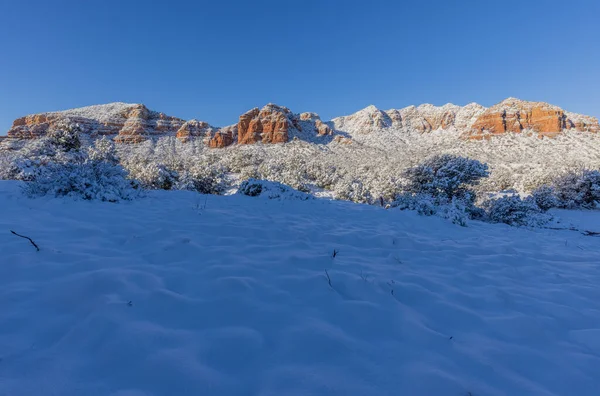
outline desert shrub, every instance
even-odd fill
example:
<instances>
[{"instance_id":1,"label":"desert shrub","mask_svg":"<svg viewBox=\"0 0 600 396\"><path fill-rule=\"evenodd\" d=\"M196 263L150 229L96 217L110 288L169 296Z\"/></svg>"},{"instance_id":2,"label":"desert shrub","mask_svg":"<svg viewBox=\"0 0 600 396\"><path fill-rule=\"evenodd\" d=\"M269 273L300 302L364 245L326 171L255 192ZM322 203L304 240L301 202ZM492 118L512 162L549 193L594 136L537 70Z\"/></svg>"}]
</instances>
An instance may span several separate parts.
<instances>
[{"instance_id":1,"label":"desert shrub","mask_svg":"<svg viewBox=\"0 0 600 396\"><path fill-rule=\"evenodd\" d=\"M20 169L17 164L17 157L15 154L8 151L0 151L0 180L19 180Z\"/></svg>"},{"instance_id":2,"label":"desert shrub","mask_svg":"<svg viewBox=\"0 0 600 396\"><path fill-rule=\"evenodd\" d=\"M439 207L440 203L436 198L428 194L399 194L391 206L401 209L399 210L414 210L421 215L427 216L431 216L436 214Z\"/></svg>"},{"instance_id":3,"label":"desert shrub","mask_svg":"<svg viewBox=\"0 0 600 396\"><path fill-rule=\"evenodd\" d=\"M168 168L167 166L161 163L151 162L147 163L139 163L130 168L130 177L138 181L144 189L155 189L170 190L178 181L179 176L178 172Z\"/></svg>"},{"instance_id":4,"label":"desert shrub","mask_svg":"<svg viewBox=\"0 0 600 396\"><path fill-rule=\"evenodd\" d=\"M556 196L555 190L552 186L546 185L542 185L533 191L530 198L542 211L546 211L559 206L559 201Z\"/></svg>"},{"instance_id":5,"label":"desert shrub","mask_svg":"<svg viewBox=\"0 0 600 396\"><path fill-rule=\"evenodd\" d=\"M333 190L335 199L351 201L357 203L373 203L373 198L370 192L360 178L348 175L337 182Z\"/></svg>"},{"instance_id":6,"label":"desert shrub","mask_svg":"<svg viewBox=\"0 0 600 396\"><path fill-rule=\"evenodd\" d=\"M447 200L449 202L454 198L458 198L468 202L474 200L475 195L471 188L479 183L480 179L489 176L488 166L476 160L447 154L432 157L420 164L404 171L403 176L406 181L404 188L405 192L413 194L426 194L430 196Z\"/></svg>"},{"instance_id":7,"label":"desert shrub","mask_svg":"<svg viewBox=\"0 0 600 396\"><path fill-rule=\"evenodd\" d=\"M341 171L333 164L327 163L325 155L321 161L312 159L307 165L306 163L305 171L307 178L317 186L326 189L333 189L333 187L341 177Z\"/></svg>"},{"instance_id":8,"label":"desert shrub","mask_svg":"<svg viewBox=\"0 0 600 396\"><path fill-rule=\"evenodd\" d=\"M293 155L283 158L277 158L279 157L270 158L258 166L258 171L262 179L269 180L273 180L289 186L300 191L307 192L309 191L307 185L309 181L305 171L306 165L304 159L297 155Z\"/></svg>"},{"instance_id":9,"label":"desert shrub","mask_svg":"<svg viewBox=\"0 0 600 396\"><path fill-rule=\"evenodd\" d=\"M395 196L392 206L402 209L416 210L421 215L436 215L450 220L454 223L465 226L468 218L476 218L481 216L480 210L474 206L476 195L472 188L489 174L487 165L471 159L446 154L432 157L422 163L403 172L405 181L402 187L403 191Z\"/></svg>"},{"instance_id":10,"label":"desert shrub","mask_svg":"<svg viewBox=\"0 0 600 396\"><path fill-rule=\"evenodd\" d=\"M462 226L467 226L468 219L473 218L476 208L460 199L454 198L449 201L440 199L427 194L400 194L392 205L402 210L414 210L419 214L425 216L436 216L444 218L455 224Z\"/></svg>"},{"instance_id":11,"label":"desert shrub","mask_svg":"<svg viewBox=\"0 0 600 396\"><path fill-rule=\"evenodd\" d=\"M262 193L263 189L263 183L259 180L250 179L242 182L238 189L238 193L241 194L253 197L258 196Z\"/></svg>"},{"instance_id":12,"label":"desert shrub","mask_svg":"<svg viewBox=\"0 0 600 396\"><path fill-rule=\"evenodd\" d=\"M81 129L78 124L70 123L61 123L47 133L47 137L50 143L58 149L66 152L74 150L79 150L81 147L81 141L80 137Z\"/></svg>"},{"instance_id":13,"label":"desert shrub","mask_svg":"<svg viewBox=\"0 0 600 396\"><path fill-rule=\"evenodd\" d=\"M269 199L288 199L307 200L313 198L310 195L296 190L291 187L278 182L254 179L248 179L241 183L238 189L238 194L254 197L263 197Z\"/></svg>"},{"instance_id":14,"label":"desert shrub","mask_svg":"<svg viewBox=\"0 0 600 396\"><path fill-rule=\"evenodd\" d=\"M485 211L487 221L494 223L503 223L515 226L540 226L551 220L551 217L543 213L532 198L522 199L516 194L487 200L483 202L482 206Z\"/></svg>"},{"instance_id":15,"label":"desert shrub","mask_svg":"<svg viewBox=\"0 0 600 396\"><path fill-rule=\"evenodd\" d=\"M87 159L76 162L51 162L35 169L32 173L31 181L25 183L22 190L28 197L45 196L66 196L88 200L98 200L112 202L132 199L138 195L135 184L127 178L127 173L121 166L98 160Z\"/></svg>"},{"instance_id":16,"label":"desert shrub","mask_svg":"<svg viewBox=\"0 0 600 396\"><path fill-rule=\"evenodd\" d=\"M226 170L221 167L213 165L208 165L206 166L195 166L188 170L185 170L180 173L179 178L174 188L185 190L192 190L204 194L213 194L220 195L224 193L229 186L229 182L226 176Z\"/></svg>"},{"instance_id":17,"label":"desert shrub","mask_svg":"<svg viewBox=\"0 0 600 396\"><path fill-rule=\"evenodd\" d=\"M558 202L558 207L565 208L595 208L600 201L600 171L596 170L584 170L578 171L572 171L563 175L554 181L552 186L554 190L554 194Z\"/></svg>"},{"instance_id":18,"label":"desert shrub","mask_svg":"<svg viewBox=\"0 0 600 396\"><path fill-rule=\"evenodd\" d=\"M92 146L88 148L88 156L90 160L97 161L103 161L112 164L118 164L119 160L114 142L105 137L103 137L95 141Z\"/></svg>"}]
</instances>

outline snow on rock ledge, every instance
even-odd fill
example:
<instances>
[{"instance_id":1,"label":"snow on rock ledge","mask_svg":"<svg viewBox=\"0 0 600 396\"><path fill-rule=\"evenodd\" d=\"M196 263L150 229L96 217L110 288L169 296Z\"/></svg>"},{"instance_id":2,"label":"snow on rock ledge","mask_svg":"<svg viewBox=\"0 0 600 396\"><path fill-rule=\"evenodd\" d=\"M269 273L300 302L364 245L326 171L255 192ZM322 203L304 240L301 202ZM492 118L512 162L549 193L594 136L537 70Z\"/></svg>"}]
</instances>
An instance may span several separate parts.
<instances>
[{"instance_id":1,"label":"snow on rock ledge","mask_svg":"<svg viewBox=\"0 0 600 396\"><path fill-rule=\"evenodd\" d=\"M597 118L566 112L559 107L542 102L530 102L513 98L509 98L491 107L484 112L471 127L470 138L479 139L489 136L507 133L519 133L525 130L530 130L537 132L539 136L553 136L564 130L573 130L589 132L600 132Z\"/></svg>"},{"instance_id":2,"label":"snow on rock ledge","mask_svg":"<svg viewBox=\"0 0 600 396\"><path fill-rule=\"evenodd\" d=\"M152 111L142 104L113 103L104 105L98 105L63 111L31 115L15 120L12 127L8 132L8 137L29 139L42 137L62 123L78 123L84 132L92 137L109 136L114 137L115 141L121 143L138 143L150 137L169 135L174 135L179 128L184 124L184 120L157 112Z\"/></svg>"}]
</instances>

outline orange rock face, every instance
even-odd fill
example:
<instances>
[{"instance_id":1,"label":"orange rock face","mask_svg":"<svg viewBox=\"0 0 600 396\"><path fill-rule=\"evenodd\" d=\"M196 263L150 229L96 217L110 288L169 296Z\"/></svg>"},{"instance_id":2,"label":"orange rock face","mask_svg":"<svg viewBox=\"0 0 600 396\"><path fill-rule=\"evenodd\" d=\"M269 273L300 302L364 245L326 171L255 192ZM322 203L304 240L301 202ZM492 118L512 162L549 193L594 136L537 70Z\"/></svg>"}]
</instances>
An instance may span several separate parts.
<instances>
[{"instance_id":1,"label":"orange rock face","mask_svg":"<svg viewBox=\"0 0 600 396\"><path fill-rule=\"evenodd\" d=\"M8 132L8 137L29 139L42 137L63 123L72 124L78 124L83 132L93 138L104 136L113 136L115 141L119 143L138 143L150 137L155 137L167 135L175 135L176 131L184 124L184 120L148 110L144 105L136 104L113 103L113 104L93 106L65 111L32 115L17 119Z\"/></svg>"},{"instance_id":2,"label":"orange rock face","mask_svg":"<svg viewBox=\"0 0 600 396\"><path fill-rule=\"evenodd\" d=\"M290 110L286 108L272 104L269 104L261 109L255 108L240 116L237 127L238 133L238 144L251 144L259 142L266 143L284 143L288 141L289 137L288 132L294 125L292 119L292 114Z\"/></svg>"},{"instance_id":3,"label":"orange rock face","mask_svg":"<svg viewBox=\"0 0 600 396\"><path fill-rule=\"evenodd\" d=\"M510 98L488 109L482 114L478 118L471 127L470 139L480 139L495 135L507 133L519 133L525 130L536 131L539 137L546 136L552 137L565 130L571 129L581 131L596 132L600 130L597 119L566 112L560 108L543 102L529 102Z\"/></svg>"},{"instance_id":4,"label":"orange rock face","mask_svg":"<svg viewBox=\"0 0 600 396\"><path fill-rule=\"evenodd\" d=\"M230 145L234 143L237 137L238 125L233 125L219 129L211 138L210 136L206 142L207 145L212 148L222 148Z\"/></svg>"},{"instance_id":5,"label":"orange rock face","mask_svg":"<svg viewBox=\"0 0 600 396\"><path fill-rule=\"evenodd\" d=\"M176 134L176 136L180 141L184 142L188 142L194 138L200 138L211 137L215 133L216 129L207 123L202 121L195 120L191 120L184 123L179 129Z\"/></svg>"}]
</instances>

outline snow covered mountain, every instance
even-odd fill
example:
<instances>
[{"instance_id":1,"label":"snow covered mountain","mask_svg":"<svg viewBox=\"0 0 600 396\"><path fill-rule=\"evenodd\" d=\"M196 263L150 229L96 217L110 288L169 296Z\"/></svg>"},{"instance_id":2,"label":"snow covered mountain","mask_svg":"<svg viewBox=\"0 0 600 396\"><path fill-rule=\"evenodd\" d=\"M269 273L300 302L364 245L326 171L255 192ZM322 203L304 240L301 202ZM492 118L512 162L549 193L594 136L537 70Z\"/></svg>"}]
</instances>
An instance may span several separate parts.
<instances>
[{"instance_id":1,"label":"snow covered mountain","mask_svg":"<svg viewBox=\"0 0 600 396\"><path fill-rule=\"evenodd\" d=\"M223 128L214 127L203 121L193 120L187 121L150 110L141 104L114 103L64 111L30 115L16 120L8 133L9 138L38 138L65 123L78 123L84 133L92 137L109 136L119 143L137 143L147 139L165 136L175 136L182 140L201 139L210 147L219 148L235 144L284 143L296 138L315 142L348 141L365 135L389 132L409 132L426 133L434 131L455 131L465 138L480 139L490 136L531 130L542 136L554 136L566 130L589 132L600 132L600 127L596 118L566 111L556 106L541 102L531 102L509 98L488 109L476 103L460 106L449 104L438 106L427 104L383 111L371 105L351 115L343 116L324 123L316 113L295 113L285 107L269 103L261 109L255 108L241 115L237 123Z\"/></svg>"},{"instance_id":2,"label":"snow covered mountain","mask_svg":"<svg viewBox=\"0 0 600 396\"><path fill-rule=\"evenodd\" d=\"M478 104L472 103L462 107L450 103L440 107L429 104L424 104L417 107L411 106L401 109L392 109L385 111L380 110L372 105L351 115L335 118L332 121L336 129L353 134L377 133L383 129L410 130L421 132L429 132L433 130L455 128L461 130L469 129L486 108Z\"/></svg>"}]
</instances>

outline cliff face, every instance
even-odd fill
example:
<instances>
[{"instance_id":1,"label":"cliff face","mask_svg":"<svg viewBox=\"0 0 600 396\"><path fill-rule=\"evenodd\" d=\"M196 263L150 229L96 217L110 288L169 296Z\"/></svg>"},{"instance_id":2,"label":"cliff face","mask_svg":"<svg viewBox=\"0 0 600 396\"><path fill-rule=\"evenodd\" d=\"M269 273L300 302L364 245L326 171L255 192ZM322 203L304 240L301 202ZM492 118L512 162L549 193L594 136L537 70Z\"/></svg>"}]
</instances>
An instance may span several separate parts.
<instances>
[{"instance_id":1,"label":"cliff face","mask_svg":"<svg viewBox=\"0 0 600 396\"><path fill-rule=\"evenodd\" d=\"M472 103L462 107L450 104L438 107L428 104L384 111L378 109L374 106L370 106L351 115L336 118L332 120L336 130L345 131L351 134L368 134L387 130L410 131L425 133L437 130L455 130L463 133L466 138L473 139L480 139L507 133L519 133L525 130L530 130L537 132L539 136L554 136L565 130L573 130L585 132L600 132L600 128L597 118L568 112L556 106L541 102L531 102L510 98L492 107L488 108Z\"/></svg>"},{"instance_id":2,"label":"cliff face","mask_svg":"<svg viewBox=\"0 0 600 396\"><path fill-rule=\"evenodd\" d=\"M468 128L485 109L484 107L474 103L462 107L451 104L437 107L430 104L425 104L418 106L410 106L400 109L393 109L385 111L378 109L374 106L370 106L354 114L333 119L335 129L353 133L371 133L386 129L414 131L423 133L441 129L449 129L453 128L461 130Z\"/></svg>"},{"instance_id":3,"label":"cliff face","mask_svg":"<svg viewBox=\"0 0 600 396\"><path fill-rule=\"evenodd\" d=\"M114 137L115 141L121 143L137 143L151 137L173 134L184 124L184 120L147 109L144 105L137 104L114 103L106 105L91 106L78 109L32 115L15 120L12 127L8 132L8 137L28 139L42 137L62 123L75 123L79 124L83 132L93 137L108 136Z\"/></svg>"},{"instance_id":4,"label":"cliff face","mask_svg":"<svg viewBox=\"0 0 600 396\"><path fill-rule=\"evenodd\" d=\"M487 135L495 135L507 133L518 133L524 130L530 130L537 132L539 136L553 136L564 130L574 130L590 132L600 132L597 118L589 117L567 112L560 108L543 102L528 102L513 98L509 98L485 111L471 126L470 133L470 138L481 138Z\"/></svg>"},{"instance_id":5,"label":"cliff face","mask_svg":"<svg viewBox=\"0 0 600 396\"><path fill-rule=\"evenodd\" d=\"M266 143L284 143L288 141L290 128L294 128L293 115L289 109L273 104L269 104L261 109L255 108L240 116L238 124L238 144L251 144L259 142Z\"/></svg>"},{"instance_id":6,"label":"cliff face","mask_svg":"<svg viewBox=\"0 0 600 396\"><path fill-rule=\"evenodd\" d=\"M41 137L64 123L77 123L83 132L93 138L104 136L112 137L117 143L138 143L150 138L174 136L184 142L197 138L211 148L220 148L235 144L269 144L284 143L296 138L317 143L336 141L349 142L352 137L391 131L427 133L438 130L452 130L460 132L467 139L481 139L508 133L519 133L525 130L532 130L540 136L553 136L565 130L572 130L584 132L600 132L598 118L572 113L544 102L528 102L513 98L509 98L489 108L473 103L461 107L451 104L436 106L427 104L383 111L371 105L351 115L335 118L329 122L323 122L316 113L293 113L288 108L272 104L250 110L240 116L237 124L221 128L196 120L187 121L150 110L141 104L114 103L64 111L31 115L17 119L8 133L8 138L32 139Z\"/></svg>"}]
</instances>

